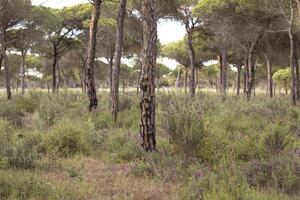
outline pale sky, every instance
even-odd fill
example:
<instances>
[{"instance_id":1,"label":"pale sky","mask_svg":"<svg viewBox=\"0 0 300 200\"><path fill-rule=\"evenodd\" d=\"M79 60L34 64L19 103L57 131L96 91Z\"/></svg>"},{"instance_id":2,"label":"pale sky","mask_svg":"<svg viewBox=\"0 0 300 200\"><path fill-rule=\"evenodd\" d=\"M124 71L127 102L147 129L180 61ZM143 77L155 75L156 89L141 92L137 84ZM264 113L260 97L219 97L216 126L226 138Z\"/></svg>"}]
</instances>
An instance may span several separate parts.
<instances>
[{"instance_id":1,"label":"pale sky","mask_svg":"<svg viewBox=\"0 0 300 200\"><path fill-rule=\"evenodd\" d=\"M158 24L158 35L159 39L162 44L168 44L168 43L180 40L184 37L185 33L185 29L184 28L179 22L168 20L160 20ZM58 8L62 8L62 7L75 5L81 3L86 3L89 1L87 0L32 0L33 5L41 5L49 7ZM159 62L161 62L169 67L173 69L177 66L178 63L174 60L166 59L168 58L162 58L164 59L159 59Z\"/></svg>"}]
</instances>

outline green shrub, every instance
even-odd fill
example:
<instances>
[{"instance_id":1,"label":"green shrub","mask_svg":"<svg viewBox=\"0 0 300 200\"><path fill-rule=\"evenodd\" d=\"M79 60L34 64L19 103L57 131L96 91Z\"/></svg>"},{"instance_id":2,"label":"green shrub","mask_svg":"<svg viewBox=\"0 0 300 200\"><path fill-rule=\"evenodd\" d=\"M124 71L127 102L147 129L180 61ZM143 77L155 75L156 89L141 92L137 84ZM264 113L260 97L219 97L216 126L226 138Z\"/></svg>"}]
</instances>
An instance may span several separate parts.
<instances>
[{"instance_id":1,"label":"green shrub","mask_svg":"<svg viewBox=\"0 0 300 200\"><path fill-rule=\"evenodd\" d=\"M289 133L287 131L283 126L275 125L275 127L272 127L271 133L267 135L265 139L264 140L265 149L267 153L272 154L277 154L283 151L287 145L288 144L287 137Z\"/></svg>"},{"instance_id":2,"label":"green shrub","mask_svg":"<svg viewBox=\"0 0 300 200\"><path fill-rule=\"evenodd\" d=\"M202 112L202 106L198 103L194 101L189 101L186 99L176 99L174 100L170 100L169 104L166 107L162 108L162 115L161 119L162 123L162 127L166 129L170 135L173 141L181 152L185 152L189 154L196 155L199 150L203 144L203 139L205 135L204 124L202 117L203 113Z\"/></svg>"},{"instance_id":3,"label":"green shrub","mask_svg":"<svg viewBox=\"0 0 300 200\"><path fill-rule=\"evenodd\" d=\"M249 183L255 186L261 186L265 187L270 186L284 191L288 193L295 193L299 192L300 188L300 172L299 174L300 166L300 162L295 158L286 155L282 156L274 156L265 160L256 160L248 163L245 168L245 173Z\"/></svg>"},{"instance_id":4,"label":"green shrub","mask_svg":"<svg viewBox=\"0 0 300 200\"><path fill-rule=\"evenodd\" d=\"M40 145L40 137L32 135L18 135L17 133L11 126L7 121L0 120L0 144L2 148L0 148L0 168L5 168L9 166L13 167L22 168L31 168L35 167L35 164L39 157L38 149Z\"/></svg>"},{"instance_id":5,"label":"green shrub","mask_svg":"<svg viewBox=\"0 0 300 200\"><path fill-rule=\"evenodd\" d=\"M126 95L120 95L119 102L119 112L121 112L125 110L130 110L132 107L134 103L133 102L131 98L132 97L130 97Z\"/></svg>"},{"instance_id":6,"label":"green shrub","mask_svg":"<svg viewBox=\"0 0 300 200\"><path fill-rule=\"evenodd\" d=\"M113 160L117 162L122 161L131 161L135 159L140 158L143 152L139 145L132 141L132 138L116 135L118 136L111 136L107 139L106 143L107 149L111 156Z\"/></svg>"},{"instance_id":7,"label":"green shrub","mask_svg":"<svg viewBox=\"0 0 300 200\"><path fill-rule=\"evenodd\" d=\"M48 195L49 195L50 189L46 187L39 181L32 176L25 176L21 174L16 174L12 172L2 171L0 171L0 199L3 200L12 200L19 199L17 200L38 199L47 199Z\"/></svg>"},{"instance_id":8,"label":"green shrub","mask_svg":"<svg viewBox=\"0 0 300 200\"><path fill-rule=\"evenodd\" d=\"M114 121L111 112L103 111L105 112L97 112L93 113L91 117L91 121L93 122L96 129L98 130L102 130L106 129L111 128L114 126Z\"/></svg>"},{"instance_id":9,"label":"green shrub","mask_svg":"<svg viewBox=\"0 0 300 200\"><path fill-rule=\"evenodd\" d=\"M204 173L204 176L198 177L196 176L190 179L186 185L182 188L181 195L181 199L188 200L197 200L201 199L218 200L276 200L290 199L276 191L272 190L269 192L260 191L253 188L247 183L247 179L243 175L239 168L235 164L230 161L223 160L220 165L216 166L213 171L208 172Z\"/></svg>"},{"instance_id":10,"label":"green shrub","mask_svg":"<svg viewBox=\"0 0 300 200\"><path fill-rule=\"evenodd\" d=\"M88 136L90 131L94 131L92 127L83 122L71 121L63 121L51 129L50 133L47 136L44 142L45 149L47 150L47 153L61 157L66 157L73 156L77 153L87 154L91 150L91 146L88 140Z\"/></svg>"},{"instance_id":11,"label":"green shrub","mask_svg":"<svg viewBox=\"0 0 300 200\"><path fill-rule=\"evenodd\" d=\"M13 102L4 100L0 100L0 116L15 126L20 127L22 126L22 120L25 115L23 111L19 108L17 104Z\"/></svg>"},{"instance_id":12,"label":"green shrub","mask_svg":"<svg viewBox=\"0 0 300 200\"><path fill-rule=\"evenodd\" d=\"M9 157L8 158L9 164L13 166L19 168L27 169L30 168L34 168L36 165L36 161L40 158L41 148L41 144L42 140L41 136L37 134L28 135L30 134L28 134L23 136L19 135L15 142L14 147L13 155Z\"/></svg>"}]
</instances>

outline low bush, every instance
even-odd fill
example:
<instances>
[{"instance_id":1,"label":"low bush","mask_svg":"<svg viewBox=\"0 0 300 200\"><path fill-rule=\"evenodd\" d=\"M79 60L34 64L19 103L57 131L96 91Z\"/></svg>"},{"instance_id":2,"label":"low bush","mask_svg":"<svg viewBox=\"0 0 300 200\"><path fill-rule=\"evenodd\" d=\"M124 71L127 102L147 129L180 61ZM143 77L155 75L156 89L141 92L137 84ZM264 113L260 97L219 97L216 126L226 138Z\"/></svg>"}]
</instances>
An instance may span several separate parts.
<instances>
[{"instance_id":1,"label":"low bush","mask_svg":"<svg viewBox=\"0 0 300 200\"><path fill-rule=\"evenodd\" d=\"M170 100L169 104L162 108L162 114L161 119L162 127L166 129L170 135L171 139L177 147L180 152L184 152L190 155L194 156L198 153L200 149L203 144L204 136L205 138L204 122L202 118L203 114L202 106L198 103L194 101L186 99L181 99L179 98L174 100Z\"/></svg>"},{"instance_id":2,"label":"low bush","mask_svg":"<svg viewBox=\"0 0 300 200\"><path fill-rule=\"evenodd\" d=\"M10 166L13 167L26 169L35 167L37 161L39 157L39 150L41 139L38 135L19 135L12 127L7 121L0 120L0 143L1 147L0 154L0 168L5 168Z\"/></svg>"},{"instance_id":3,"label":"low bush","mask_svg":"<svg viewBox=\"0 0 300 200\"><path fill-rule=\"evenodd\" d=\"M62 121L62 122L53 127L50 132L46 137L44 141L44 148L46 149L47 153L51 155L55 155L61 157L68 157L73 156L78 153L86 154L90 152L91 148L91 144L89 142L89 133L94 131L93 127L90 124L83 122L78 123L77 121Z\"/></svg>"},{"instance_id":4,"label":"low bush","mask_svg":"<svg viewBox=\"0 0 300 200\"><path fill-rule=\"evenodd\" d=\"M255 160L247 164L245 168L245 173L249 183L254 186L269 187L278 188L276 189L284 191L290 194L294 193L298 193L300 190L300 163L296 158L285 155L283 156L274 156L269 158L265 160Z\"/></svg>"},{"instance_id":5,"label":"low bush","mask_svg":"<svg viewBox=\"0 0 300 200\"><path fill-rule=\"evenodd\" d=\"M32 176L30 175L18 174L10 172L5 171L0 171L0 199L3 200L12 200L19 199L17 200L39 199L47 199L51 190L42 183Z\"/></svg>"},{"instance_id":6,"label":"low bush","mask_svg":"<svg viewBox=\"0 0 300 200\"><path fill-rule=\"evenodd\" d=\"M123 135L113 135L109 137L105 143L105 145L113 161L119 162L122 161L131 161L142 157L143 153L143 152L139 145L130 138Z\"/></svg>"}]
</instances>

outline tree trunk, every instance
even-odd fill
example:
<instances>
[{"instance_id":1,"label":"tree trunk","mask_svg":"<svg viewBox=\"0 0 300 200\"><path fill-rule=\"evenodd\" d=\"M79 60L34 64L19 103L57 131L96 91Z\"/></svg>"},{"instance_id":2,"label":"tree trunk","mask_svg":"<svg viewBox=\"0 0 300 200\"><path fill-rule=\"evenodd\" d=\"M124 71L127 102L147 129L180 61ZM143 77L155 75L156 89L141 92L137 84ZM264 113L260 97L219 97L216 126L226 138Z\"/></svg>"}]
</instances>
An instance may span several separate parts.
<instances>
[{"instance_id":1,"label":"tree trunk","mask_svg":"<svg viewBox=\"0 0 300 200\"><path fill-rule=\"evenodd\" d=\"M186 96L187 93L187 89L188 75L188 68L185 68L185 72L184 81L184 92Z\"/></svg>"},{"instance_id":2,"label":"tree trunk","mask_svg":"<svg viewBox=\"0 0 300 200\"><path fill-rule=\"evenodd\" d=\"M95 57L96 47L97 31L98 23L100 15L100 9L102 1L103 0L94 0L93 3L92 20L91 18L89 33L88 47L87 52L87 58L86 75L87 77L86 84L88 92L88 96L90 101L89 106L89 111L91 111L97 108L98 104L95 82L94 71Z\"/></svg>"},{"instance_id":3,"label":"tree trunk","mask_svg":"<svg viewBox=\"0 0 300 200\"><path fill-rule=\"evenodd\" d=\"M53 44L53 51L54 49L53 54L54 52L53 57L52 72L52 92L55 93L57 88L56 89L57 85L57 63L58 57L57 52L57 48L55 44Z\"/></svg>"},{"instance_id":4,"label":"tree trunk","mask_svg":"<svg viewBox=\"0 0 300 200\"><path fill-rule=\"evenodd\" d=\"M12 99L11 85L10 72L7 61L6 44L5 32L6 32L5 30L1 30L1 52L3 60L3 64L5 72L6 87L7 95L7 99L10 100Z\"/></svg>"},{"instance_id":5,"label":"tree trunk","mask_svg":"<svg viewBox=\"0 0 300 200\"><path fill-rule=\"evenodd\" d=\"M25 63L26 55L26 51L22 51L22 59L20 67L21 84L22 91L22 95L26 94L25 93Z\"/></svg>"},{"instance_id":6,"label":"tree trunk","mask_svg":"<svg viewBox=\"0 0 300 200\"><path fill-rule=\"evenodd\" d=\"M155 132L156 134L155 125L155 83L154 70L156 65L157 51L157 19L154 0L147 0L142 2L143 28L143 38L142 63L142 67L139 80L141 92L141 100L140 104L141 114L140 129L141 145L145 151L154 151L156 147L156 143Z\"/></svg>"},{"instance_id":7,"label":"tree trunk","mask_svg":"<svg viewBox=\"0 0 300 200\"><path fill-rule=\"evenodd\" d=\"M273 95L273 81L272 77L273 73L272 68L272 63L267 54L264 55L266 61L267 67L267 82L268 94L272 99Z\"/></svg>"},{"instance_id":8,"label":"tree trunk","mask_svg":"<svg viewBox=\"0 0 300 200\"><path fill-rule=\"evenodd\" d=\"M220 67L220 92L223 98L225 98L226 94L227 84L227 51L224 47L223 49L222 47L221 54L219 57Z\"/></svg>"},{"instance_id":9,"label":"tree trunk","mask_svg":"<svg viewBox=\"0 0 300 200\"><path fill-rule=\"evenodd\" d=\"M297 101L296 77L296 69L299 61L295 60L295 50L294 37L293 33L292 26L289 27L289 32L290 48L290 57L291 75L291 101L292 105L296 105Z\"/></svg>"},{"instance_id":10,"label":"tree trunk","mask_svg":"<svg viewBox=\"0 0 300 200\"><path fill-rule=\"evenodd\" d=\"M112 77L111 98L111 110L114 118L116 121L119 108L119 83L120 69L121 61L123 46L124 25L124 21L126 13L126 6L127 0L121 0L120 3L120 7L118 17L118 21L116 37L116 43L112 69Z\"/></svg>"},{"instance_id":11,"label":"tree trunk","mask_svg":"<svg viewBox=\"0 0 300 200\"><path fill-rule=\"evenodd\" d=\"M111 57L108 59L108 69L107 73L108 79L109 95L111 98L112 92L112 79L113 63L113 56L109 56Z\"/></svg>"},{"instance_id":12,"label":"tree trunk","mask_svg":"<svg viewBox=\"0 0 300 200\"><path fill-rule=\"evenodd\" d=\"M189 85L190 92L190 96L193 97L195 96L195 51L193 45L193 32L189 31L187 31L188 33L188 39L187 43L188 47L188 51L190 63L191 71Z\"/></svg>"},{"instance_id":13,"label":"tree trunk","mask_svg":"<svg viewBox=\"0 0 300 200\"><path fill-rule=\"evenodd\" d=\"M298 36L294 35L294 55L295 67L295 71L296 87L296 93L297 101L299 101L300 99L300 84L299 75L300 77L299 70L299 63L298 52L299 54L298 50L298 46L296 40L297 42L297 37Z\"/></svg>"},{"instance_id":14,"label":"tree trunk","mask_svg":"<svg viewBox=\"0 0 300 200\"><path fill-rule=\"evenodd\" d=\"M238 97L240 94L240 90L241 80L241 76L242 66L238 65L240 66L237 66L237 75L236 86L237 84L236 89L236 93Z\"/></svg>"},{"instance_id":15,"label":"tree trunk","mask_svg":"<svg viewBox=\"0 0 300 200\"><path fill-rule=\"evenodd\" d=\"M178 68L177 74L176 83L175 83L177 91L178 91L178 90L180 86L180 68Z\"/></svg>"},{"instance_id":16,"label":"tree trunk","mask_svg":"<svg viewBox=\"0 0 300 200\"><path fill-rule=\"evenodd\" d=\"M257 63L257 47L260 40L263 35L261 34L257 34L256 38L251 42L248 59L248 73L249 73L248 77L247 86L247 90L246 95L248 100L250 100L252 92L255 82L255 74Z\"/></svg>"}]
</instances>

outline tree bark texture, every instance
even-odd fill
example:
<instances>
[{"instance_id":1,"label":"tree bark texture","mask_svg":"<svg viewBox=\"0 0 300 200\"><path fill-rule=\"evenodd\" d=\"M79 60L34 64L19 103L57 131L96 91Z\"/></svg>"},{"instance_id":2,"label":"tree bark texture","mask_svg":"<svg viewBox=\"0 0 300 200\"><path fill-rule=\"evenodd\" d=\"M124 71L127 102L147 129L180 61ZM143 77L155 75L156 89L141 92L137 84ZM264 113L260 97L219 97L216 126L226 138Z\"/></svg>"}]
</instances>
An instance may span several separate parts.
<instances>
[{"instance_id":1,"label":"tree bark texture","mask_svg":"<svg viewBox=\"0 0 300 200\"><path fill-rule=\"evenodd\" d=\"M86 79L86 84L88 92L88 96L90 101L89 106L89 110L91 111L97 108L98 104L98 102L95 83L94 72L95 57L96 47L97 31L98 23L100 15L100 9L102 1L103 0L94 0L93 3L93 7L92 16L90 24L89 36L87 54Z\"/></svg>"},{"instance_id":2,"label":"tree bark texture","mask_svg":"<svg viewBox=\"0 0 300 200\"><path fill-rule=\"evenodd\" d=\"M141 92L140 107L141 111L140 132L141 144L144 150L148 152L150 151L154 151L156 147L156 140L155 135L156 131L155 126L155 83L154 70L156 65L157 51L157 19L154 0L144 0L142 3L143 27L143 38L142 61L142 67L139 81Z\"/></svg>"}]
</instances>

